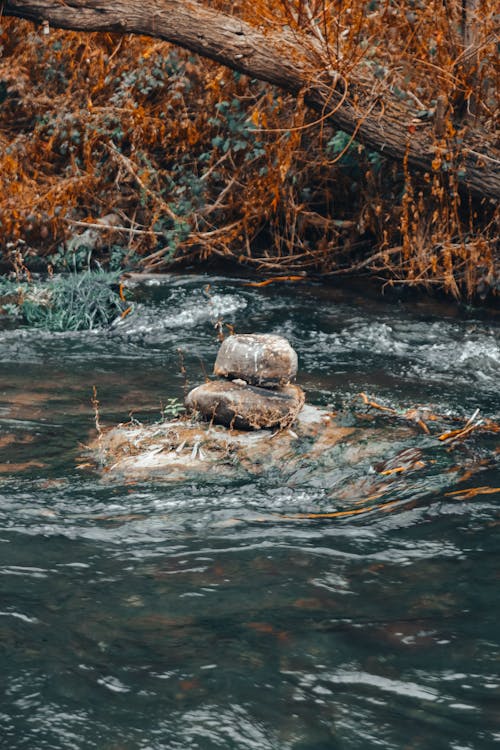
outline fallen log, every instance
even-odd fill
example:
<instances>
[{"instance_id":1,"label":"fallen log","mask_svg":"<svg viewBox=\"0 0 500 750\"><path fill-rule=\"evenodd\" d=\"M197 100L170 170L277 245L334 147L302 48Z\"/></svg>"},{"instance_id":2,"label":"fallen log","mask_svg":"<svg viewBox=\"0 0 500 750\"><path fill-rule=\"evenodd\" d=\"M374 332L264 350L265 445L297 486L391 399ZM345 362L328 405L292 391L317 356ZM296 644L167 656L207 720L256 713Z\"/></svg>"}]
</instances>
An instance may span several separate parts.
<instances>
[{"instance_id":1,"label":"fallen log","mask_svg":"<svg viewBox=\"0 0 500 750\"><path fill-rule=\"evenodd\" d=\"M493 200L500 198L500 155L495 136L482 130L479 124L460 127L460 142L452 136L441 137L433 120L415 123L415 104L384 92L384 102L372 94L372 82L354 71L350 72L348 82L341 74L325 65L314 46L287 29L264 31L234 16L230 16L194 1L174 0L119 0L109 3L105 0L4 0L2 14L47 23L56 27L81 31L101 31L142 34L163 39L251 76L268 82L295 94L301 94L307 103L329 118L334 125L350 134L366 146L399 161L406 160L409 166L431 173L444 165L448 173L454 166L460 185L474 194Z\"/></svg>"}]
</instances>

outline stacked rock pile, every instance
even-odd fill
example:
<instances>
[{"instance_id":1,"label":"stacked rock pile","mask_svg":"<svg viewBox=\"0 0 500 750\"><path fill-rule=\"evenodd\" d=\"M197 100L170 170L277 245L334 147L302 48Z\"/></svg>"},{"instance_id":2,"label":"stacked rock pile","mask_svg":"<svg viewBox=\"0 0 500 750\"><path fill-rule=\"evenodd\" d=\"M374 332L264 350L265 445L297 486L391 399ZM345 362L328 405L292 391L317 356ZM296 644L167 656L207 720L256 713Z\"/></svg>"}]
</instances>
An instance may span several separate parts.
<instances>
[{"instance_id":1,"label":"stacked rock pile","mask_svg":"<svg viewBox=\"0 0 500 750\"><path fill-rule=\"evenodd\" d=\"M260 334L231 335L221 345L214 367L214 374L219 378L194 388L187 396L185 404L188 411L198 413L201 417L214 423L237 429L284 428L290 426L304 404L305 396L301 388L291 383L297 372L297 354L286 339L280 336Z\"/></svg>"}]
</instances>

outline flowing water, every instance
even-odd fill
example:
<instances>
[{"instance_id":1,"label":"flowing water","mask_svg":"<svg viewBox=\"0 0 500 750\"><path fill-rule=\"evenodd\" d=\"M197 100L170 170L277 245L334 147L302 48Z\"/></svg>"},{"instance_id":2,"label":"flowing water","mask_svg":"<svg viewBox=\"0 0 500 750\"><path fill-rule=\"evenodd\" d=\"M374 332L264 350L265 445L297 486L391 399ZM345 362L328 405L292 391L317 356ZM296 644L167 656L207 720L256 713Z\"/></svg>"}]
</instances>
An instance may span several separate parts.
<instances>
[{"instance_id":1,"label":"flowing water","mask_svg":"<svg viewBox=\"0 0 500 750\"><path fill-rule=\"evenodd\" d=\"M0 331L0 747L9 750L164 750L372 750L483 750L500 744L500 576L499 453L494 433L474 433L468 441L447 446L416 428L403 439L400 421L375 408L353 417L359 391L402 412L418 404L429 405L435 413L469 417L479 408L484 417L499 419L500 327L498 319L479 312L466 315L449 306L369 301L360 293L309 286L249 288L237 279L177 277L136 287L136 312L107 332L52 334L5 324ZM360 424L368 446L372 428L383 426L386 439L377 445L388 466L397 467L400 456L419 455L405 473L377 474L367 453L347 459L349 444L338 451L338 470L316 470L285 477L275 467L254 479L195 480L179 485L105 481L82 460L83 446L95 435L91 386L97 386L101 420L106 426L130 418L155 421L167 399L184 397L179 348L191 386L202 382L217 352L216 321L240 331L285 334L299 353L301 382L311 403L346 412L345 420ZM383 502L369 500L369 483L375 483ZM302 517L332 511L346 515Z\"/></svg>"}]
</instances>

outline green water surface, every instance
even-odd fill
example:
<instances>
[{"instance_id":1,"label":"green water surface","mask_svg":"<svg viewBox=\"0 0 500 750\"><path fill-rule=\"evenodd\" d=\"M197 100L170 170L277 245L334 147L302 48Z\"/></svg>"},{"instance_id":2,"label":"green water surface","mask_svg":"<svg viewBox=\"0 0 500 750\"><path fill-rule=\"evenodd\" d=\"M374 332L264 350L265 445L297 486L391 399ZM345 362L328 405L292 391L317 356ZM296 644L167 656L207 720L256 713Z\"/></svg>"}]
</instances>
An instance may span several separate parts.
<instances>
[{"instance_id":1,"label":"green water surface","mask_svg":"<svg viewBox=\"0 0 500 750\"><path fill-rule=\"evenodd\" d=\"M362 391L402 412L417 404L430 405L436 414L467 418L475 412L499 420L500 328L495 317L436 305L371 302L358 293L311 286L248 288L235 278L176 277L135 287L136 312L107 332L48 334L4 322L0 335L0 747L6 750L373 750L484 750L500 745L500 541L499 490L466 495L472 487L500 488L498 437L479 433L452 450L417 429L404 439L381 412L374 421L356 417L356 395ZM240 331L285 334L299 353L300 381L310 402L343 412L345 422L362 429L370 446L370 430L385 429L379 452L394 467L402 451L417 451L424 466L385 476L365 457L343 444L328 467L286 476L276 467L253 480L190 481L181 485L106 481L85 464L84 445L95 436L91 387L96 386L104 425L129 419L156 420L166 399L184 397L178 352L181 348L191 387L203 381L217 352L217 320ZM300 518L301 514L351 511L363 512L334 517ZM375 486L380 500L369 500Z\"/></svg>"}]
</instances>

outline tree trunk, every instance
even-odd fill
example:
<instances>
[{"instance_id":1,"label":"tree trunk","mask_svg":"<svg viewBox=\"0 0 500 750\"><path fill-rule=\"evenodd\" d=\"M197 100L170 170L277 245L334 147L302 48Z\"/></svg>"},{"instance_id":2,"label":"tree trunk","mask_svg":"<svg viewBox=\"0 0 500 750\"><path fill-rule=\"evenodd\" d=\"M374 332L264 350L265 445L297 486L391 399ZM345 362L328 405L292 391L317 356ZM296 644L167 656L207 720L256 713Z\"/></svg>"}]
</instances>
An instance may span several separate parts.
<instances>
[{"instance_id":1,"label":"tree trunk","mask_svg":"<svg viewBox=\"0 0 500 750\"><path fill-rule=\"evenodd\" d=\"M500 158L493 136L481 131L478 124L466 131L459 146L452 141L437 137L432 123L423 124L415 119L414 105L390 96L382 102L370 96L370 85L350 73L347 91L335 83L335 71L328 72L312 45L287 31L264 32L233 16L229 16L190 0L38 0L4 0L3 14L38 21L48 21L52 26L81 31L100 31L143 34L160 38L296 94L301 91L309 105L329 116L334 125L352 135L368 147L400 161L406 158L410 166L432 173L434 164L449 160L452 152L460 152L455 162L459 179L463 187L480 196L496 200L500 197Z\"/></svg>"}]
</instances>

